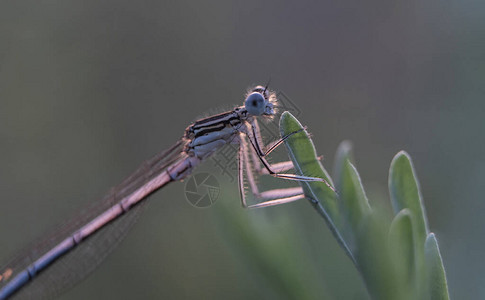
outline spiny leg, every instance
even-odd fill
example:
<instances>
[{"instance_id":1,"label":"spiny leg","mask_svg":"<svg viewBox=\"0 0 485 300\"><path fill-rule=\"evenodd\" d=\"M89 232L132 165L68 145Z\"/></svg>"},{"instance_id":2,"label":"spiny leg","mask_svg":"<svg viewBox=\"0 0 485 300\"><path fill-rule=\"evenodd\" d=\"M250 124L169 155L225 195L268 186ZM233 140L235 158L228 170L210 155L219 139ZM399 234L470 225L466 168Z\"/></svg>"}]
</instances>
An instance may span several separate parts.
<instances>
[{"instance_id":1,"label":"spiny leg","mask_svg":"<svg viewBox=\"0 0 485 300\"><path fill-rule=\"evenodd\" d=\"M271 176L275 177L289 180L302 181L318 181L323 182L331 189L336 193L335 189L324 179L322 178L311 177L293 174L278 173L273 170L270 165L267 161L264 156L260 155L263 152L258 142L260 139L260 134L253 129L256 128L251 125L251 130L252 134L250 134L248 130L247 136L254 150L257 154L258 158Z\"/></svg>"},{"instance_id":2,"label":"spiny leg","mask_svg":"<svg viewBox=\"0 0 485 300\"><path fill-rule=\"evenodd\" d=\"M302 131L306 129L306 125L304 128L297 130L287 134L281 138L277 140L272 142L263 148L267 150L263 150L262 156L266 156L270 154L274 150L278 147L287 139L293 135ZM293 162L290 160L286 161L273 164L270 164L271 168L275 173L279 173L284 172L290 170L294 168ZM270 174L266 168L261 168L261 164L259 160L257 151L251 151L251 154L254 165L253 169L256 170L259 174L263 174L268 175ZM253 136L258 137L258 144L263 144L258 122L255 118L251 124ZM323 156L320 156L316 159L321 160Z\"/></svg>"},{"instance_id":3,"label":"spiny leg","mask_svg":"<svg viewBox=\"0 0 485 300\"><path fill-rule=\"evenodd\" d=\"M243 138L242 134L239 134L238 137L239 148L238 155L238 184L240 195L241 203L244 208L248 207L246 200L245 194L244 177L244 169L248 164L246 147L247 147L246 142ZM250 186L252 192L254 193L258 193L258 189L252 176L252 174L248 175L248 179Z\"/></svg>"},{"instance_id":4,"label":"spiny leg","mask_svg":"<svg viewBox=\"0 0 485 300\"><path fill-rule=\"evenodd\" d=\"M259 160L267 170L271 176L292 180L303 181L321 181L324 179L319 178L303 176L292 174L276 173L273 169L272 167L263 156L259 155L260 152L261 154L261 149L259 148L257 143L255 141L252 136L248 135L248 138L253 148L257 153L257 157Z\"/></svg>"},{"instance_id":5,"label":"spiny leg","mask_svg":"<svg viewBox=\"0 0 485 300\"><path fill-rule=\"evenodd\" d=\"M238 181L242 206L246 208L258 208L278 205L291 202L305 198L305 196L301 187L286 188L269 190L259 193L257 185L254 178L253 168L250 163L248 154L248 150L246 142L242 136L240 136L239 141L240 145L238 159L238 175L239 179ZM260 200L268 200L252 205L247 205L245 196L244 179L244 167L246 170L248 181L252 192L255 197Z\"/></svg>"},{"instance_id":6,"label":"spiny leg","mask_svg":"<svg viewBox=\"0 0 485 300\"><path fill-rule=\"evenodd\" d=\"M284 204L296 201L305 198L305 195L302 193L294 196L284 197L283 198L284 194L281 194L282 198L279 198L271 200L266 201L248 206L246 207L251 209L258 208L273 206Z\"/></svg>"},{"instance_id":7,"label":"spiny leg","mask_svg":"<svg viewBox=\"0 0 485 300\"><path fill-rule=\"evenodd\" d=\"M268 155L279 146L287 139L293 135L298 133L306 129L306 127L300 129L287 134L279 139L269 144L268 146L264 147L265 151L261 145L265 145L263 144L258 122L255 118L251 123L251 127L252 135L254 138L255 145L257 145L257 154L261 156L266 156Z\"/></svg>"},{"instance_id":8,"label":"spiny leg","mask_svg":"<svg viewBox=\"0 0 485 300\"><path fill-rule=\"evenodd\" d=\"M254 169L260 174L270 174L266 168L261 168L261 164L259 161L258 154L262 156L266 156L268 155L285 141L286 139L295 134L302 131L303 129L298 130L290 133L275 141L271 143L266 147L263 148L268 149L259 153L256 151L251 151L251 155L254 163ZM278 173L284 172L294 168L292 161L286 161L278 163L274 164L271 164L271 169ZM263 145L262 140L257 119L255 119L251 124L252 134L257 142L257 145Z\"/></svg>"}]
</instances>

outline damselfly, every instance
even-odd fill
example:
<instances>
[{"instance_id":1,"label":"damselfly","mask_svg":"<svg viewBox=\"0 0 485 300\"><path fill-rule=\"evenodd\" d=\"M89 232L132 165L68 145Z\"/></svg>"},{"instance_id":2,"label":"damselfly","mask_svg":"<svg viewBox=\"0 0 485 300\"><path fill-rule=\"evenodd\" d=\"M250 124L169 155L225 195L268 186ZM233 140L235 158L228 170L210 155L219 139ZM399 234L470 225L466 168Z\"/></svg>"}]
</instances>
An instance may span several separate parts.
<instances>
[{"instance_id":1,"label":"damselfly","mask_svg":"<svg viewBox=\"0 0 485 300\"><path fill-rule=\"evenodd\" d=\"M263 145L257 118L271 118L275 117L276 94L261 86L257 86L247 93L243 106L237 107L230 111L198 120L186 128L184 136L169 149L148 160L135 172L116 187L101 201L97 203L80 218L63 226L55 235L14 259L0 270L0 299L6 299L15 294L39 298L45 295L54 295L80 280L96 267L107 254L122 239L122 234L105 234L116 225L129 226L129 220L135 219L138 205L151 194L171 182L183 180L201 163L222 147L229 144L238 145L238 181L242 205L247 208L259 208L292 202L305 197L300 187L276 189L259 192L254 176L267 175L288 180L305 181L321 181L330 186L324 179L284 173L293 168L292 161L270 164L265 157L297 131L283 137L265 147ZM243 178L247 178L251 191L259 203L249 205L246 200ZM31 288L32 293L23 292Z\"/></svg>"}]
</instances>

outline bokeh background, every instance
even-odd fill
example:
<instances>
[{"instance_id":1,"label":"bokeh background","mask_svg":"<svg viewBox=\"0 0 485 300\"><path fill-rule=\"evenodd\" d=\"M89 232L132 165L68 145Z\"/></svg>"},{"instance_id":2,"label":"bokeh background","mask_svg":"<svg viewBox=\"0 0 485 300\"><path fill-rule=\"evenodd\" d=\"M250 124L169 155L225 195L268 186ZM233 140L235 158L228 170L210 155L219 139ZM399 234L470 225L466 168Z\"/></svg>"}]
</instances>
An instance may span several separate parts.
<instances>
[{"instance_id":1,"label":"bokeh background","mask_svg":"<svg viewBox=\"0 0 485 300\"><path fill-rule=\"evenodd\" d=\"M387 178L391 158L400 150L407 150L413 159L422 190L431 230L437 234L448 278L450 293L453 299L477 299L485 297L484 253L485 173L484 105L485 87L485 2L472 0L426 1L142 1L3 1L0 5L0 257L3 261L121 181L144 160L175 142L188 124L203 113L240 104L247 87L271 80L271 87L286 94L302 113L297 117L309 128L318 152L324 156L324 165L330 170L337 145L344 140L353 141L356 163L371 203L388 201ZM236 185L213 169L222 184L219 202L207 209L196 209L185 200L183 184L177 183L152 196L143 216L124 241L89 278L62 295L61 299L155 298L186 299L215 298L274 298L369 299L359 276L316 212L305 201L251 212L240 208ZM268 262L269 253L285 257L279 262Z\"/></svg>"}]
</instances>

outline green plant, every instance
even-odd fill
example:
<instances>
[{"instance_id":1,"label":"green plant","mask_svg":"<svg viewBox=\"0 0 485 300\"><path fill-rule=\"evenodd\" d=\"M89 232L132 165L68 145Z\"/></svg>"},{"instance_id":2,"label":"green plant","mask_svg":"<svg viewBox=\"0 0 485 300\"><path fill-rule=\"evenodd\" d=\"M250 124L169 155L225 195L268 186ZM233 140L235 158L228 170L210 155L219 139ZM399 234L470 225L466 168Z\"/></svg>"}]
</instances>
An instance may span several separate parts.
<instances>
[{"instance_id":1,"label":"green plant","mask_svg":"<svg viewBox=\"0 0 485 300\"><path fill-rule=\"evenodd\" d=\"M402 151L395 156L391 164L389 175L389 187L391 202L394 213L392 220L380 209L370 206L357 171L351 161L351 149L349 143L342 143L338 151L334 171L334 182L330 177L317 158L314 146L305 130L293 135L284 142L298 174L323 178L336 188L338 195L322 182L300 182L305 194L319 214L323 217L337 240L361 274L369 293L373 299L449 299L446 277L435 235L429 231L417 180L409 155ZM304 128L290 113L284 112L280 120L280 130L282 136Z\"/></svg>"}]
</instances>

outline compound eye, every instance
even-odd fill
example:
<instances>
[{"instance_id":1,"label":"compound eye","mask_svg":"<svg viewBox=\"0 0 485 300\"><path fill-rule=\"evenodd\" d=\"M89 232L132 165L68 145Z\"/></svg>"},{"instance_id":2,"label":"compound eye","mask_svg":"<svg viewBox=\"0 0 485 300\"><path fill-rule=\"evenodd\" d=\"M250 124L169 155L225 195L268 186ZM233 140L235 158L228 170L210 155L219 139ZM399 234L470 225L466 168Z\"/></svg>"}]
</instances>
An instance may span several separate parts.
<instances>
[{"instance_id":1,"label":"compound eye","mask_svg":"<svg viewBox=\"0 0 485 300\"><path fill-rule=\"evenodd\" d=\"M257 92L253 92L255 93L252 93L246 98L245 103L245 107L248 112L252 115L257 115L255 116L261 115L264 113L265 109L265 100L262 94Z\"/></svg>"}]
</instances>

